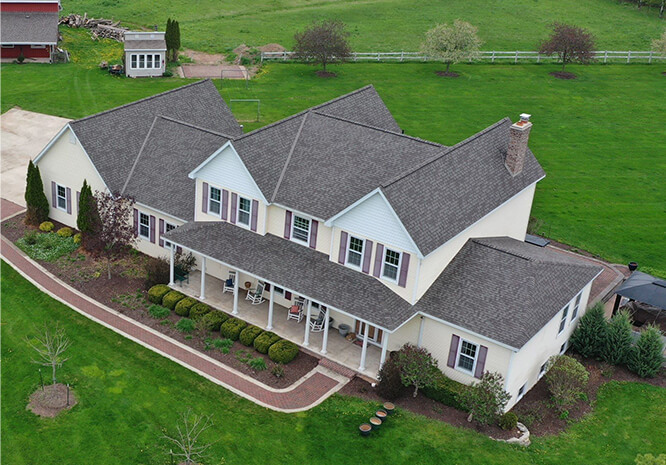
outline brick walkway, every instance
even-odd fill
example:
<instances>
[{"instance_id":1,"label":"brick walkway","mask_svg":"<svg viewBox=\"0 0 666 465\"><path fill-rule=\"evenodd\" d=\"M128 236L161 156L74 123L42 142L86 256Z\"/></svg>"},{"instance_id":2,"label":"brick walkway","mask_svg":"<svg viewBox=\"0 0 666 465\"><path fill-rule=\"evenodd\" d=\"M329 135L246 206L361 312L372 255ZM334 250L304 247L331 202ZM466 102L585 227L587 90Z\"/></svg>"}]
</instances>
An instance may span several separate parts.
<instances>
[{"instance_id":1,"label":"brick walkway","mask_svg":"<svg viewBox=\"0 0 666 465\"><path fill-rule=\"evenodd\" d=\"M259 383L243 374L226 367L220 363L129 318L84 296L63 283L27 257L2 236L1 256L18 271L44 291L89 318L182 365L241 396L267 408L285 412L293 412L307 410L320 403L342 387L350 379L324 365L318 366L301 380L287 389L274 389Z\"/></svg>"}]
</instances>

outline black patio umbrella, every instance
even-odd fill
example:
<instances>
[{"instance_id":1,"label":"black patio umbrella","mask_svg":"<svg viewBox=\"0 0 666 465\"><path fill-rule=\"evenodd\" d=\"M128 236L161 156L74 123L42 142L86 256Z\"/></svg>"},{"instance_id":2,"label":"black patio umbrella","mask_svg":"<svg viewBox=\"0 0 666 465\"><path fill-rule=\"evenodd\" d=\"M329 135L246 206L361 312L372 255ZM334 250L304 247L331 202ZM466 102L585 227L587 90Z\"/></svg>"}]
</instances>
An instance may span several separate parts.
<instances>
[{"instance_id":1,"label":"black patio umbrella","mask_svg":"<svg viewBox=\"0 0 666 465\"><path fill-rule=\"evenodd\" d=\"M617 297L613 311L615 313L619 304L620 296L626 297L630 299L657 307L661 309L666 309L666 281L642 272L634 271L630 277L616 290Z\"/></svg>"}]
</instances>

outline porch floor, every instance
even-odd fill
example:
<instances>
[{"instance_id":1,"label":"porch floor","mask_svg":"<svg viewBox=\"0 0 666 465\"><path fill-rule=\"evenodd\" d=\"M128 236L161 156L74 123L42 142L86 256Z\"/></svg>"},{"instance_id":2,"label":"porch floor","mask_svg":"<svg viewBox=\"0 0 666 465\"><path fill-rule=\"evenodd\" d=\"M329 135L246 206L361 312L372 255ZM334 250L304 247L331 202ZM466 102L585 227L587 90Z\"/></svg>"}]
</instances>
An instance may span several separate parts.
<instances>
[{"instance_id":1,"label":"porch floor","mask_svg":"<svg viewBox=\"0 0 666 465\"><path fill-rule=\"evenodd\" d=\"M357 372L360 365L362 348L341 336L332 326L329 330L326 355L319 354L322 346L323 332L310 332L308 349L334 361ZM303 347L306 317L300 323L295 320L287 320L288 308L274 303L273 324L272 332ZM246 298L246 289L240 288L238 300L238 318L263 328L268 325L268 291L264 294L267 300L261 304L253 305ZM205 297L204 302L229 314L233 312L233 294L229 292L223 293L223 281L210 275L206 275ZM368 343L365 366L366 370L359 373L372 378L376 378L380 362L381 348ZM200 298L201 272L198 270L190 272L189 283L175 284L173 288L197 299Z\"/></svg>"}]
</instances>

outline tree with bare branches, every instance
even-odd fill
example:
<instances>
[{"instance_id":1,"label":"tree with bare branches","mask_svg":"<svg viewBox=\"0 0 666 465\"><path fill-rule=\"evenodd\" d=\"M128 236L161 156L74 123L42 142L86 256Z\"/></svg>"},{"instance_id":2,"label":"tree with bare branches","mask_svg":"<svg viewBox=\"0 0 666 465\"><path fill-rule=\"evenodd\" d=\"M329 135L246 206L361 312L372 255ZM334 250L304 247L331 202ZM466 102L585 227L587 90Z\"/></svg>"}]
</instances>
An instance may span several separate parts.
<instances>
[{"instance_id":1,"label":"tree with bare branches","mask_svg":"<svg viewBox=\"0 0 666 465\"><path fill-rule=\"evenodd\" d=\"M100 222L97 231L90 232L96 243L90 247L94 252L105 256L107 260L108 279L111 279L111 267L113 258L122 253L136 242L137 232L133 222L134 198L117 194L113 195L105 192L96 191L95 196Z\"/></svg>"},{"instance_id":2,"label":"tree with bare branches","mask_svg":"<svg viewBox=\"0 0 666 465\"><path fill-rule=\"evenodd\" d=\"M63 363L70 358L63 355L65 351L70 347L71 341L67 337L63 328L57 322L51 329L46 323L42 332L37 336L33 338L26 338L26 342L39 354L39 359L31 361L44 366L50 366L52 369L52 381L55 386L56 382L56 369L62 366Z\"/></svg>"},{"instance_id":3,"label":"tree with bare branches","mask_svg":"<svg viewBox=\"0 0 666 465\"><path fill-rule=\"evenodd\" d=\"M177 447L178 451L173 453L174 456L183 457L185 464L189 465L197 463L193 460L200 460L205 456L205 452L215 443L203 442L200 441L201 434L208 429L213 426L212 415L194 414L190 407L179 416L179 420L176 425L176 434L172 436L167 434L162 436Z\"/></svg>"},{"instance_id":4,"label":"tree with bare branches","mask_svg":"<svg viewBox=\"0 0 666 465\"><path fill-rule=\"evenodd\" d=\"M294 47L295 55L297 59L310 63L317 64L321 64L325 74L327 64L346 60L350 56L352 52L347 40L349 36L344 23L340 21L327 20L319 22L315 21L303 31L295 34L294 38L296 43Z\"/></svg>"},{"instance_id":5,"label":"tree with bare branches","mask_svg":"<svg viewBox=\"0 0 666 465\"><path fill-rule=\"evenodd\" d=\"M449 72L449 65L474 59L479 56L479 49L482 43L477 34L477 28L470 23L456 19L452 25L444 24L439 24L426 32L425 40L421 46L422 52L429 57L437 59L446 64L446 69L443 74L446 76L457 76L457 74Z\"/></svg>"},{"instance_id":6,"label":"tree with bare branches","mask_svg":"<svg viewBox=\"0 0 666 465\"><path fill-rule=\"evenodd\" d=\"M595 40L593 35L585 29L577 26L558 23L554 23L552 26L553 31L548 39L541 44L539 51L540 54L548 55L557 54L562 64L562 68L561 72L565 72L565 66L571 62L577 62L583 64L589 63L594 57Z\"/></svg>"}]
</instances>

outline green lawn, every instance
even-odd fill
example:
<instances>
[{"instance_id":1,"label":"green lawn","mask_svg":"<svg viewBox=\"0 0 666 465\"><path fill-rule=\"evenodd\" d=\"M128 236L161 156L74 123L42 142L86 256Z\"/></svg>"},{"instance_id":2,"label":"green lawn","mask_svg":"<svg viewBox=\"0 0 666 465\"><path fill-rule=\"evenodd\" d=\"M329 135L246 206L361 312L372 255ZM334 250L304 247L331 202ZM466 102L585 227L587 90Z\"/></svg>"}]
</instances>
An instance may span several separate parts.
<instances>
[{"instance_id":1,"label":"green lawn","mask_svg":"<svg viewBox=\"0 0 666 465\"><path fill-rule=\"evenodd\" d=\"M255 46L276 42L290 48L293 44L293 34L315 19L340 19L349 26L351 44L356 51L413 51L418 49L425 31L439 22L450 22L459 18L475 24L487 50L533 50L546 35L550 24L554 21L573 23L590 29L597 36L599 49L648 49L651 40L660 34L664 26L655 9L637 9L632 5L613 0L424 0L416 2L412 0L258 0L243 3L236 0L200 0L188 4L166 0L69 0L63 3L65 13L75 12L97 17L112 17L130 24L151 27L156 24L163 28L169 16L180 21L182 42L185 47L218 53L244 43Z\"/></svg>"},{"instance_id":2,"label":"green lawn","mask_svg":"<svg viewBox=\"0 0 666 465\"><path fill-rule=\"evenodd\" d=\"M588 464L631 463L638 453L666 453L662 420L666 414L666 390L643 384L609 384L601 393L595 413L560 437L538 439L528 451L495 442L470 431L459 429L406 412L399 412L378 434L366 439L359 437L355 429L376 408L375 404L340 396L333 397L311 411L290 415L273 412L257 406L91 321L42 293L2 262L1 286L3 301L2 324L2 455L5 462L14 465L44 463L95 464L166 464L165 443L160 438L163 428L171 428L179 412L190 406L197 412L213 414L215 425L205 437L216 441L207 464L218 464L223 456L229 464L319 464L350 463L362 449L364 463L418 464L569 464L574 456ZM60 381L71 383L81 400L73 410L53 419L40 419L25 409L29 394L38 387L39 378L36 365L29 362L34 356L24 339L35 331L34 325L59 321L71 339L70 358L59 372Z\"/></svg>"}]
</instances>

